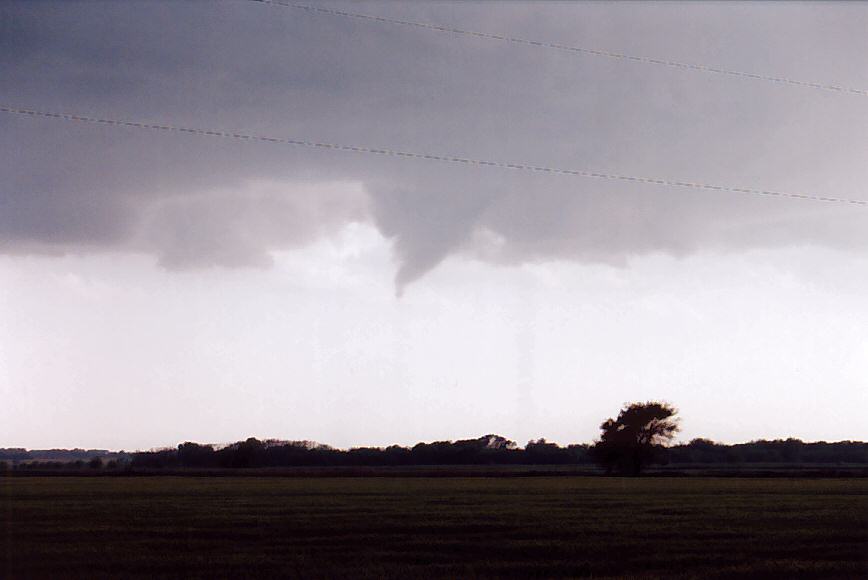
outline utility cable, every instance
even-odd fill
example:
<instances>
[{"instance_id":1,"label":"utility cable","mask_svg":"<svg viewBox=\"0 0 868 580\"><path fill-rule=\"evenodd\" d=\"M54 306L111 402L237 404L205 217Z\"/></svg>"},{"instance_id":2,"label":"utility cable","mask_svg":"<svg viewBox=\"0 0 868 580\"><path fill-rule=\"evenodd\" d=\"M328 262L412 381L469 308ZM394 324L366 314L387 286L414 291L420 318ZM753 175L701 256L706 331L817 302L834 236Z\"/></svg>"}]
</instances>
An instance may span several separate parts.
<instances>
[{"instance_id":1,"label":"utility cable","mask_svg":"<svg viewBox=\"0 0 868 580\"><path fill-rule=\"evenodd\" d=\"M708 65L683 62L570 45L522 38L505 35L458 28L433 23L405 20L340 10L276 0L246 0L255 3L302 10L312 13L371 21L383 23L498 41L540 48L553 49L580 54L675 68L685 70L758 80L792 86L863 96L868 96L868 90L837 85L795 79L779 76L760 74Z\"/></svg>"},{"instance_id":2,"label":"utility cable","mask_svg":"<svg viewBox=\"0 0 868 580\"><path fill-rule=\"evenodd\" d=\"M751 188L744 188L678 180L634 176L585 170L569 169L523 163L495 161L441 154L434 154L379 148L266 136L249 133L185 127L172 125L36 110L0 105L0 112L20 116L62 120L119 127L125 127L199 136L227 138L247 141L289 145L320 149L334 150L466 165L565 175L581 177L704 190L727 192L834 203L868 206L868 200L852 199Z\"/></svg>"}]
</instances>

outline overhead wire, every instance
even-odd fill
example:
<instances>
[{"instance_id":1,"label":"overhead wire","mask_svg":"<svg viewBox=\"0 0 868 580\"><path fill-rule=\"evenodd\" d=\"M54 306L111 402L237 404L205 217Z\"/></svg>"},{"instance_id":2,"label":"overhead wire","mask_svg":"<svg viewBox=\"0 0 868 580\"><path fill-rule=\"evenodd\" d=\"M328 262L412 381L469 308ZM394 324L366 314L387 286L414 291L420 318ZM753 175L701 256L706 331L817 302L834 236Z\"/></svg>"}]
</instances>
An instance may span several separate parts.
<instances>
[{"instance_id":1,"label":"overhead wire","mask_svg":"<svg viewBox=\"0 0 868 580\"><path fill-rule=\"evenodd\" d=\"M729 186L682 180L646 177L595 171L554 167L527 163L496 161L445 154L424 153L395 149L381 148L268 136L250 133L187 127L168 124L99 117L23 108L0 104L0 113L26 117L51 119L119 127L125 127L181 134L234 139L243 141L290 145L318 149L342 151L456 164L571 176L709 191L725 192L853 205L868 206L868 200L837 197L762 189Z\"/></svg>"},{"instance_id":2,"label":"overhead wire","mask_svg":"<svg viewBox=\"0 0 868 580\"><path fill-rule=\"evenodd\" d=\"M586 47L568 45L554 42L535 40L507 35L460 28L427 22L407 20L296 3L279 0L244 0L260 4L302 10L316 14L370 21L498 41L539 48L552 49L579 54L674 68L690 71L744 78L806 88L868 97L868 90L844 86L751 72L703 64L685 62L647 56L630 54Z\"/></svg>"}]
</instances>

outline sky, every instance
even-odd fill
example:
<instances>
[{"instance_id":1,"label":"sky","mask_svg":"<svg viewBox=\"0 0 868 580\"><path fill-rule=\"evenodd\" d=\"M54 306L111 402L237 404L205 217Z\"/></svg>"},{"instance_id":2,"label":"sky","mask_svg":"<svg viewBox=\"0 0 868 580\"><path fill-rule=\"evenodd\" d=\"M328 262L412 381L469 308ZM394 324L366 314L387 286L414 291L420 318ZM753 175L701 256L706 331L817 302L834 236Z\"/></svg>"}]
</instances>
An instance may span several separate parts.
<instances>
[{"instance_id":1,"label":"sky","mask_svg":"<svg viewBox=\"0 0 868 580\"><path fill-rule=\"evenodd\" d=\"M0 446L143 449L193 441L219 443L245 438L311 439L341 447L466 438L495 432L521 443L541 437L562 443L590 442L626 401L667 400L680 409L683 441L702 436L726 442L794 436L807 440L868 439L868 207L461 164L0 114ZM868 201L868 96L533 46L240 0L205 2L5 2L0 5L0 106L286 138ZM859 3L356 3L317 3L321 7L863 90L868 89L868 5Z\"/></svg>"}]
</instances>

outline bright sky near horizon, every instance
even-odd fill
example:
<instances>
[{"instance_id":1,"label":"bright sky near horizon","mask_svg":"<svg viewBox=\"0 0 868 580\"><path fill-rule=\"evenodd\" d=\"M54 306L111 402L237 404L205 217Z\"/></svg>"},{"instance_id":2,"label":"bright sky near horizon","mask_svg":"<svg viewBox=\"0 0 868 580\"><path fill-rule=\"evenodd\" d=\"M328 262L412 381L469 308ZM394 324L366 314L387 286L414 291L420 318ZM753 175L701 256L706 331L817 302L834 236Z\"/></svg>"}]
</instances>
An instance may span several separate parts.
<instances>
[{"instance_id":1,"label":"bright sky near horizon","mask_svg":"<svg viewBox=\"0 0 868 580\"><path fill-rule=\"evenodd\" d=\"M539 436L562 443L592 441L601 422L627 401L665 399L681 409L684 440L701 436L727 442L794 436L807 440L868 439L868 208L475 167L0 115L0 446L147 448L185 441L226 442L248 437L315 440L342 447L502 434L520 443ZM0 5L0 105L567 168L868 200L868 97L571 53L247 2L11 2ZM616 52L868 89L868 4L661 4L361 3L320 5Z\"/></svg>"}]
</instances>

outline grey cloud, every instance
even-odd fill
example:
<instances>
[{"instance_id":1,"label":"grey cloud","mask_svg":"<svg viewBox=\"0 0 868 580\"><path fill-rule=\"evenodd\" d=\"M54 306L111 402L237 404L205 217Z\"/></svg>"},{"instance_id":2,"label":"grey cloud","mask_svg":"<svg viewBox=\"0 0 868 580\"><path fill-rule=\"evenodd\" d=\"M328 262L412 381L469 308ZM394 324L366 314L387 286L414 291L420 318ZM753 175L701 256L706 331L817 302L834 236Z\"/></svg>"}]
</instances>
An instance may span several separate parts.
<instances>
[{"instance_id":1,"label":"grey cloud","mask_svg":"<svg viewBox=\"0 0 868 580\"><path fill-rule=\"evenodd\" d=\"M202 266L238 267L242 266L265 267L272 263L268 248L289 248L303 245L310 240L331 233L348 223L368 220L367 199L361 189L348 184L321 185L309 184L288 184L262 182L248 184L232 191L214 192L193 196L180 196L160 202L144 222L141 243L159 256L162 265L170 269L184 269Z\"/></svg>"},{"instance_id":2,"label":"grey cloud","mask_svg":"<svg viewBox=\"0 0 868 580\"><path fill-rule=\"evenodd\" d=\"M6 3L0 9L0 100L14 105L301 138L657 177L865 198L868 110L863 98L598 59L245 3ZM396 245L399 290L456 252L506 264L532 260L566 259L623 264L634 256L657 251L681 255L705 249L728 251L808 243L864 252L868 239L862 208L767 199L329 152L6 117L1 117L0 251L147 251L169 268L267 266L273 250L301 246L352 221L369 220ZM353 9L567 43L867 87L863 55L868 53L868 8L863 5L545 5L353 4ZM250 183L312 184L338 181L363 183L369 198L307 195L302 189L253 191Z\"/></svg>"}]
</instances>

